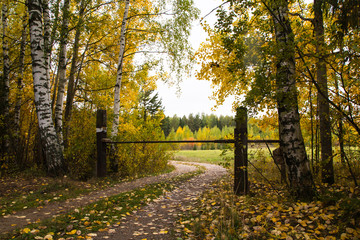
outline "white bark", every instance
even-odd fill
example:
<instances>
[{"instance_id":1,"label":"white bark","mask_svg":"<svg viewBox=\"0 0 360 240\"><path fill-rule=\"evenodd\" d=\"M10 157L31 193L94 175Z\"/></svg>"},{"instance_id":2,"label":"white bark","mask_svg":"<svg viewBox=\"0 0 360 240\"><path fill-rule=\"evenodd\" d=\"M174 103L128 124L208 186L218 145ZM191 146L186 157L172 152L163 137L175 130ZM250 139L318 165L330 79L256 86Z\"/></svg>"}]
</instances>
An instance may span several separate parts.
<instances>
[{"instance_id":1,"label":"white bark","mask_svg":"<svg viewBox=\"0 0 360 240\"><path fill-rule=\"evenodd\" d=\"M29 19L30 39L31 47L32 67L34 90L34 97L38 120L40 134L44 147L48 172L53 175L58 175L62 173L63 169L63 157L61 148L59 142L52 119L52 114L49 93L49 88L50 82L47 73L48 67L45 65L48 63L47 56L44 45L43 27L42 18L42 9L40 0L29 0L28 4L29 14Z\"/></svg>"},{"instance_id":2,"label":"white bark","mask_svg":"<svg viewBox=\"0 0 360 240\"><path fill-rule=\"evenodd\" d=\"M63 145L63 135L62 131L63 115L63 110L64 98L66 82L67 82L66 75L66 65L67 43L68 34L69 16L69 12L70 0L65 0L63 10L63 18L60 36L60 43L59 62L58 66L59 78L57 98L55 108L55 126L61 145Z\"/></svg>"},{"instance_id":3,"label":"white bark","mask_svg":"<svg viewBox=\"0 0 360 240\"><path fill-rule=\"evenodd\" d=\"M126 43L125 34L127 21L128 11L129 13L130 0L126 0L125 3L125 8L122 22L120 38L120 49L118 63L118 67L117 71L116 82L114 92L114 118L112 127L111 136L113 137L117 136L118 132L119 119L120 107L120 94L122 79L123 64L123 60L125 48L125 41Z\"/></svg>"},{"instance_id":4,"label":"white bark","mask_svg":"<svg viewBox=\"0 0 360 240\"><path fill-rule=\"evenodd\" d=\"M49 82L48 89L48 96L50 102L51 96L50 77L50 73L51 53L52 49L51 40L51 21L49 4L49 0L38 0L43 3L42 4L43 11L44 31L44 47L45 59L46 75Z\"/></svg>"},{"instance_id":5,"label":"white bark","mask_svg":"<svg viewBox=\"0 0 360 240\"><path fill-rule=\"evenodd\" d=\"M300 126L300 118L298 106L295 70L295 48L294 37L289 20L288 11L288 4L287 0L275 1L272 11L275 28L277 51L276 74L277 96L280 144L286 164L287 164L289 175L289 181L293 191L300 198L312 198L314 194L312 186L313 185L311 173Z\"/></svg>"}]
</instances>

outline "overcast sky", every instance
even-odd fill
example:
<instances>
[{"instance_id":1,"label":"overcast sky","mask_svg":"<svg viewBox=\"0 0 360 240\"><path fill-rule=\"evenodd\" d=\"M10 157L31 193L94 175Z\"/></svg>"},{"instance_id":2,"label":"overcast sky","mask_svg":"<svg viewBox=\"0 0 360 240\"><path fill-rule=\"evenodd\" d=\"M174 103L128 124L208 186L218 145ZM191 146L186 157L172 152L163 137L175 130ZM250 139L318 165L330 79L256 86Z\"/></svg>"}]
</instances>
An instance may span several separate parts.
<instances>
[{"instance_id":1,"label":"overcast sky","mask_svg":"<svg viewBox=\"0 0 360 240\"><path fill-rule=\"evenodd\" d=\"M159 95L162 99L163 104L165 108L165 115L170 116L176 115L180 116L199 113L222 115L233 115L232 108L233 98L229 99L215 111L210 110L215 106L215 101L208 99L212 94L211 85L209 81L200 81L195 78L194 73L190 79L184 79L180 85L181 91L180 97L177 93L177 87L170 87L162 82L158 82L158 89ZM200 26L199 19L193 23L192 33L191 33L190 39L193 49L197 50L201 42L206 41L207 35ZM203 17L216 7L220 5L223 1L219 0L194 0L196 7L200 9L201 13L199 17ZM207 23L211 25L215 23L216 19L215 11L212 14L206 17Z\"/></svg>"}]
</instances>

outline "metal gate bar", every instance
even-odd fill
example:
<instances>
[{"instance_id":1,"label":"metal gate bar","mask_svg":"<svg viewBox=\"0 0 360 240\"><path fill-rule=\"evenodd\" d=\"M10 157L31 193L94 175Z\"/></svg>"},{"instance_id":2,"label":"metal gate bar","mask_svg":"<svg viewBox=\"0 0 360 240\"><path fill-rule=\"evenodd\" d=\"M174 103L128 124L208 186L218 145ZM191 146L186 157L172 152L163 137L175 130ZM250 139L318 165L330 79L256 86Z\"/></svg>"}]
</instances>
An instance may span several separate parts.
<instances>
[{"instance_id":1,"label":"metal gate bar","mask_svg":"<svg viewBox=\"0 0 360 240\"><path fill-rule=\"evenodd\" d=\"M102 177L106 176L106 152L107 144L148 144L155 143L159 144L164 143L170 144L171 143L234 143L234 192L238 195L245 195L249 193L248 170L248 143L279 143L279 140L248 140L247 123L247 109L244 107L240 107L236 109L236 115L235 119L236 127L234 131L234 139L206 140L182 140L178 141L174 140L170 141L111 141L111 139L107 138L106 127L107 122L106 119L106 110L98 110L97 115L96 131L97 139L97 176Z\"/></svg>"}]
</instances>

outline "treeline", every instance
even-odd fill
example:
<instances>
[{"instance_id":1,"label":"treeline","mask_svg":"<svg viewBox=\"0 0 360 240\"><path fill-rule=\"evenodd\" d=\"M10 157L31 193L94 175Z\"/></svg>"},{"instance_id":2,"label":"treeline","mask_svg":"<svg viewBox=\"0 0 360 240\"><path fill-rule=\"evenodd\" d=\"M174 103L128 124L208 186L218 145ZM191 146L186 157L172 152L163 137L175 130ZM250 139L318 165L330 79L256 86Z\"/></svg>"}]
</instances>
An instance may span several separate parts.
<instances>
[{"instance_id":1,"label":"treeline","mask_svg":"<svg viewBox=\"0 0 360 240\"><path fill-rule=\"evenodd\" d=\"M213 114L209 115L203 114L190 114L187 116L179 117L175 115L172 117L165 117L162 121L161 126L166 140L175 140L179 141L184 140L207 140L228 139L232 139L235 127L235 121L233 116L217 116ZM250 118L248 122L248 135L250 139L278 139L278 133L276 124L273 124L274 121L267 118L266 116L262 118ZM181 144L180 149L206 150L211 149L222 149L226 146L225 144L205 143L193 144L195 143L189 143L187 144Z\"/></svg>"},{"instance_id":2,"label":"treeline","mask_svg":"<svg viewBox=\"0 0 360 240\"><path fill-rule=\"evenodd\" d=\"M162 121L162 129L166 137L170 134L171 130L176 131L179 127L184 128L186 125L192 133L194 133L206 127L210 129L217 127L221 131L225 127L235 127L235 122L233 117L229 116L217 116L213 114L209 115L205 114L189 114L188 116L178 117L176 114L172 117L165 117Z\"/></svg>"}]
</instances>

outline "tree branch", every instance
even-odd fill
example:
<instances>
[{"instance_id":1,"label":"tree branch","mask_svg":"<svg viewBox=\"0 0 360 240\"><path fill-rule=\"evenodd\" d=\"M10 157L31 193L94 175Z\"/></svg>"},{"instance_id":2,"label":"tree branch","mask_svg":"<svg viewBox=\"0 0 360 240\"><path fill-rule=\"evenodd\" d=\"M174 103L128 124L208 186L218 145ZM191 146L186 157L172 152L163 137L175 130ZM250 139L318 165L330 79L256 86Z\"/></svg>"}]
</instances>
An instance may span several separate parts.
<instances>
[{"instance_id":1,"label":"tree branch","mask_svg":"<svg viewBox=\"0 0 360 240\"><path fill-rule=\"evenodd\" d=\"M312 23L313 24L314 23L314 19L312 18L306 18L299 13L293 13L289 12L289 15L293 16L297 16L298 17L304 21L308 21Z\"/></svg>"},{"instance_id":2,"label":"tree branch","mask_svg":"<svg viewBox=\"0 0 360 240\"><path fill-rule=\"evenodd\" d=\"M201 18L200 22L202 22L202 20L203 20L207 17L213 12L224 5L230 2L230 0L227 1L221 4L213 9L203 17Z\"/></svg>"},{"instance_id":3,"label":"tree branch","mask_svg":"<svg viewBox=\"0 0 360 240\"><path fill-rule=\"evenodd\" d=\"M161 51L138 51L136 52L130 53L126 55L124 55L124 59L125 58L138 53L154 53L167 54L167 52Z\"/></svg>"},{"instance_id":4,"label":"tree branch","mask_svg":"<svg viewBox=\"0 0 360 240\"><path fill-rule=\"evenodd\" d=\"M356 123L351 116L347 115L341 108L341 107L337 105L330 99L326 97L325 96L325 95L321 90L320 86L319 86L309 68L306 63L305 59L303 57L301 49L296 45L295 47L301 58L301 59L305 65L306 69L310 76L310 78L313 83L318 91L324 98L327 101L342 115L347 119L347 120L354 128L358 133L360 136L360 128Z\"/></svg>"}]
</instances>

